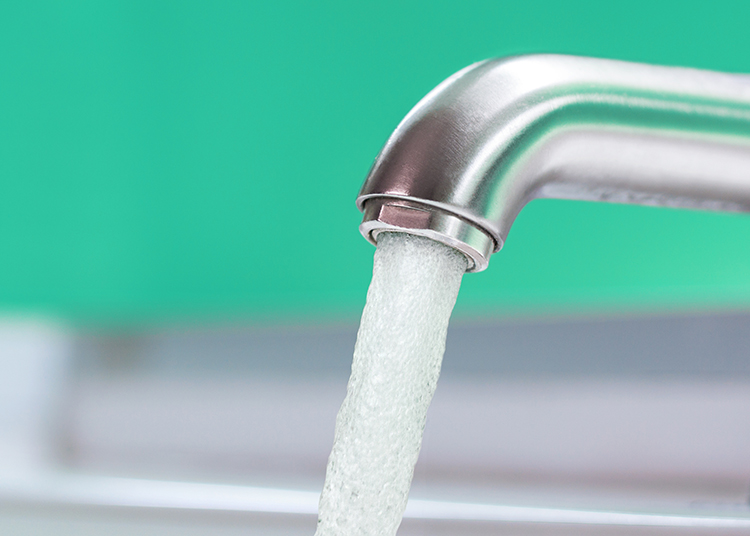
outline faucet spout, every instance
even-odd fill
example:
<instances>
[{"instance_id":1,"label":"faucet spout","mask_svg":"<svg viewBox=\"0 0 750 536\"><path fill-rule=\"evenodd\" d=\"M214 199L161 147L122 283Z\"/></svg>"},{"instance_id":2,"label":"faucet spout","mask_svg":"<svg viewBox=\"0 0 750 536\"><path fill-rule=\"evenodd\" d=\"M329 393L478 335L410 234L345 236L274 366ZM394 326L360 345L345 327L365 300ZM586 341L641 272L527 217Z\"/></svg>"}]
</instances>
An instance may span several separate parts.
<instances>
[{"instance_id":1,"label":"faucet spout","mask_svg":"<svg viewBox=\"0 0 750 536\"><path fill-rule=\"evenodd\" d=\"M382 231L408 232L429 237L462 251L469 260L469 271L485 270L491 254L501 249L513 222L523 206L534 198L557 198L728 211L750 212L750 76L562 55L530 55L483 61L463 69L436 87L400 123L379 154L356 201L365 216L359 230L373 244Z\"/></svg>"}]
</instances>

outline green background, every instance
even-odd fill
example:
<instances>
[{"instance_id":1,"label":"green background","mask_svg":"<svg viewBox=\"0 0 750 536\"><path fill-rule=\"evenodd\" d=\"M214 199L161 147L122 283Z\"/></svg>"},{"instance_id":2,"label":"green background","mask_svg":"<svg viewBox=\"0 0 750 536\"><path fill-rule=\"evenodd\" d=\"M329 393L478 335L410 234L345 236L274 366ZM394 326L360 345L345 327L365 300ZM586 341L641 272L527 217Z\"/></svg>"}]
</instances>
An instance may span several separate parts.
<instances>
[{"instance_id":1,"label":"green background","mask_svg":"<svg viewBox=\"0 0 750 536\"><path fill-rule=\"evenodd\" d=\"M2 2L0 10L0 306L6 312L41 312L84 323L347 318L358 315L370 276L373 248L360 237L354 198L378 150L397 123L423 95L448 75L472 62L489 57L532 52L557 52L750 73L750 2L565 1L358 2L164 2L127 0L100 2ZM466 276L457 308L462 315L529 314L551 311L746 307L750 302L750 217L548 200L532 202L521 214L502 253L495 256L487 272Z\"/></svg>"}]
</instances>

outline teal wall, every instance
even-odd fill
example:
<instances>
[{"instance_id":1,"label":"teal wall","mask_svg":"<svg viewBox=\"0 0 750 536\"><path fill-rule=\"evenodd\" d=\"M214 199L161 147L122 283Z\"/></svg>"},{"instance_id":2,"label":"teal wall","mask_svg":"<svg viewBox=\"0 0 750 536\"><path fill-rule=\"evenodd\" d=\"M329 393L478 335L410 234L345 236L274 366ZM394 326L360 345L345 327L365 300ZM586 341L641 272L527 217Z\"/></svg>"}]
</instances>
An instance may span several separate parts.
<instances>
[{"instance_id":1,"label":"teal wall","mask_svg":"<svg viewBox=\"0 0 750 536\"><path fill-rule=\"evenodd\" d=\"M531 52L559 52L750 73L750 2L565 1L360 2L169 2L124 0L101 2L2 2L0 12L0 310L44 312L84 323L266 318L335 318L358 314L369 278L373 248L360 237L354 198L375 155L400 118L433 86L464 65L488 57ZM556 201L534 201L520 216L505 247L485 273L467 276L457 307L464 315L597 308L745 307L750 304L750 217Z\"/></svg>"}]
</instances>

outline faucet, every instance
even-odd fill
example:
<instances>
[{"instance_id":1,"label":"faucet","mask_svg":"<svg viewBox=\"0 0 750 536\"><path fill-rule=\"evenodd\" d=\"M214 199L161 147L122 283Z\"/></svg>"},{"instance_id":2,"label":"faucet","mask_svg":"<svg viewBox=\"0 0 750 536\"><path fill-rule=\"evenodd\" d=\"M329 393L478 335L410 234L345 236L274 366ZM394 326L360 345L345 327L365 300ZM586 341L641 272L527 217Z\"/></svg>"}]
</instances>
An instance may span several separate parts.
<instances>
[{"instance_id":1,"label":"faucet","mask_svg":"<svg viewBox=\"0 0 750 536\"><path fill-rule=\"evenodd\" d=\"M469 272L486 270L491 254L500 250L517 215L534 198L556 198L740 212L750 212L750 76L564 55L527 55L483 61L469 66L445 80L419 102L400 123L378 155L356 201L364 216L359 231L374 244L380 232L403 232L430 237L467 255Z\"/></svg>"}]
</instances>

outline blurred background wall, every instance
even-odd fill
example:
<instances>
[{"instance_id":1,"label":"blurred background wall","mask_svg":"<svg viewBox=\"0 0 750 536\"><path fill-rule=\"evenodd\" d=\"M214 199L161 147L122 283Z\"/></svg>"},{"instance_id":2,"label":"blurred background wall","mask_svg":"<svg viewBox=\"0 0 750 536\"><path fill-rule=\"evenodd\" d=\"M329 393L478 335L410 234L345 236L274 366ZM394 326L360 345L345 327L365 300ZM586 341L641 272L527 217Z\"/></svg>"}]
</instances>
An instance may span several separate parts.
<instances>
[{"instance_id":1,"label":"blurred background wall","mask_svg":"<svg viewBox=\"0 0 750 536\"><path fill-rule=\"evenodd\" d=\"M0 309L11 313L45 313L80 325L242 321L357 320L370 276L372 248L360 236L354 198L378 150L397 123L424 94L454 71L483 58L523 53L554 52L750 73L750 5L740 1L602 1L330 2L127 1L5 2L0 7L0 253ZM745 308L750 301L750 217L546 200L533 202L521 215L504 249L485 273L466 277L457 308L460 315L587 311Z\"/></svg>"}]
</instances>

